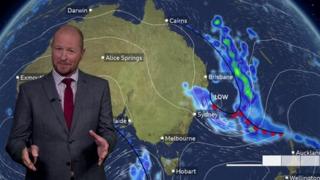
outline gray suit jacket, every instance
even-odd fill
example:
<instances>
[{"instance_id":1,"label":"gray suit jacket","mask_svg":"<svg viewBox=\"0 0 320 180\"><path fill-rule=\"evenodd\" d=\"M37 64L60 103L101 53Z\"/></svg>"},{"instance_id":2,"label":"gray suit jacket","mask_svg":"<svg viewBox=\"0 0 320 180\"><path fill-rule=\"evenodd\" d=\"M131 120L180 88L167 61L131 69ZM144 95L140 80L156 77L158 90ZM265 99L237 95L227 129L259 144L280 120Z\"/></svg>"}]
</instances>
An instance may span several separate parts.
<instances>
[{"instance_id":1,"label":"gray suit jacket","mask_svg":"<svg viewBox=\"0 0 320 180\"><path fill-rule=\"evenodd\" d=\"M112 151L116 143L116 137L114 129L109 86L107 81L87 74L79 71L79 76L75 101L72 125L69 131L65 123L64 114L59 99L52 74L52 72L39 79L22 84L20 87L18 98L16 104L13 124L7 144L6 149L10 156L17 162L22 163L21 155L22 149L28 145L28 143L37 145L40 149L38 159L36 165L38 171L34 172L27 170L26 179L57 180L70 180L70 169L75 173L75 179L89 179L100 180L105 179L104 167L97 165L98 161L97 148L96 144L89 135L89 130L92 129L107 140L110 146L109 153Z\"/></svg>"}]
</instances>

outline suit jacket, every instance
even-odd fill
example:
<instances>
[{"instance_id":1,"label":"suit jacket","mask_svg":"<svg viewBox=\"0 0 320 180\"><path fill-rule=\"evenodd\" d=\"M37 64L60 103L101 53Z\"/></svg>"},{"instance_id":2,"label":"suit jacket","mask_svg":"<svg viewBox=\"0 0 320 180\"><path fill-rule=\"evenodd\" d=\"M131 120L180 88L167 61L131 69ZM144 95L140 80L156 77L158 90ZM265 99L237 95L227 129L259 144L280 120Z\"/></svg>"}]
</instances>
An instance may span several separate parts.
<instances>
[{"instance_id":1,"label":"suit jacket","mask_svg":"<svg viewBox=\"0 0 320 180\"><path fill-rule=\"evenodd\" d=\"M88 179L101 180L105 178L104 166L97 166L98 160L97 147L94 141L89 135L89 130L92 129L98 134L106 139L109 144L109 153L112 151L116 143L116 137L113 122L110 93L108 81L79 71L72 124L69 131L65 122L64 115L59 99L52 74L52 72L39 79L22 84L20 88L14 114L13 124L6 147L7 153L17 162L23 164L21 159L22 149L27 146L29 141L39 147L39 156L36 165L37 171L33 172L27 169L26 179L57 180L70 180L71 170L74 172L75 179Z\"/></svg>"}]
</instances>

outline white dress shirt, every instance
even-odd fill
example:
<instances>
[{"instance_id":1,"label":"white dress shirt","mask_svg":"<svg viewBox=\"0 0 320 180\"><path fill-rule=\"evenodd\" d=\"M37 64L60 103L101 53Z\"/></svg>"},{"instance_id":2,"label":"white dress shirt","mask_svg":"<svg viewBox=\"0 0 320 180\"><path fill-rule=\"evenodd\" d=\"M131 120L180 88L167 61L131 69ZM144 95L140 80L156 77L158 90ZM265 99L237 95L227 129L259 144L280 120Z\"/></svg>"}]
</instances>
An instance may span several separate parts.
<instances>
[{"instance_id":1,"label":"white dress shirt","mask_svg":"<svg viewBox=\"0 0 320 180\"><path fill-rule=\"evenodd\" d=\"M79 73L78 68L70 77L66 77L62 76L53 69L52 72L53 77L55 82L55 84L59 97L62 109L64 110L64 93L66 86L62 81L64 78L71 78L75 81L72 81L71 86L73 93L73 102L75 102L75 96L77 88L78 77Z\"/></svg>"}]
</instances>

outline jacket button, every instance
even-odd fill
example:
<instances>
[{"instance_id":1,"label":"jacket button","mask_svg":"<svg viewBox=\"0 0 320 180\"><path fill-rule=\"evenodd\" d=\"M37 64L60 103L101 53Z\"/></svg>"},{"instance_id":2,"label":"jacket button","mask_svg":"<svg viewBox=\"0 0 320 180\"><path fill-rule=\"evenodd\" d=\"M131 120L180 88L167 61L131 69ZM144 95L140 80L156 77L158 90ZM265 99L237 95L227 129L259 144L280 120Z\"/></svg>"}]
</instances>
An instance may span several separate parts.
<instances>
[{"instance_id":1,"label":"jacket button","mask_svg":"<svg viewBox=\"0 0 320 180\"><path fill-rule=\"evenodd\" d=\"M71 165L71 162L66 162L66 165L69 166Z\"/></svg>"}]
</instances>

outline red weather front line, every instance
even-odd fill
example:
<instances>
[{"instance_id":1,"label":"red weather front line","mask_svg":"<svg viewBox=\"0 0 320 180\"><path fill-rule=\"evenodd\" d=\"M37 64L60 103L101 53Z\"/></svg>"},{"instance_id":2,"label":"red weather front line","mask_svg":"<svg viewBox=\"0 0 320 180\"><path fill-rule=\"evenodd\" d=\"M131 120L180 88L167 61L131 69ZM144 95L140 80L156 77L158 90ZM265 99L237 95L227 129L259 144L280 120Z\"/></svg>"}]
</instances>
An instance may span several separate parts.
<instances>
[{"instance_id":1,"label":"red weather front line","mask_svg":"<svg viewBox=\"0 0 320 180\"><path fill-rule=\"evenodd\" d=\"M253 129L257 132L259 130L263 133L261 134L267 135L268 133L272 136L275 136L277 134L281 137L283 136L283 132L277 132L268 130L258 127L252 123L252 121L248 118L245 117L242 111L239 111L235 112L231 114L231 118L233 118L233 119L237 117L244 117L245 119L245 124L253 126ZM212 104L212 109L214 110L218 110L222 111L216 104Z\"/></svg>"}]
</instances>

